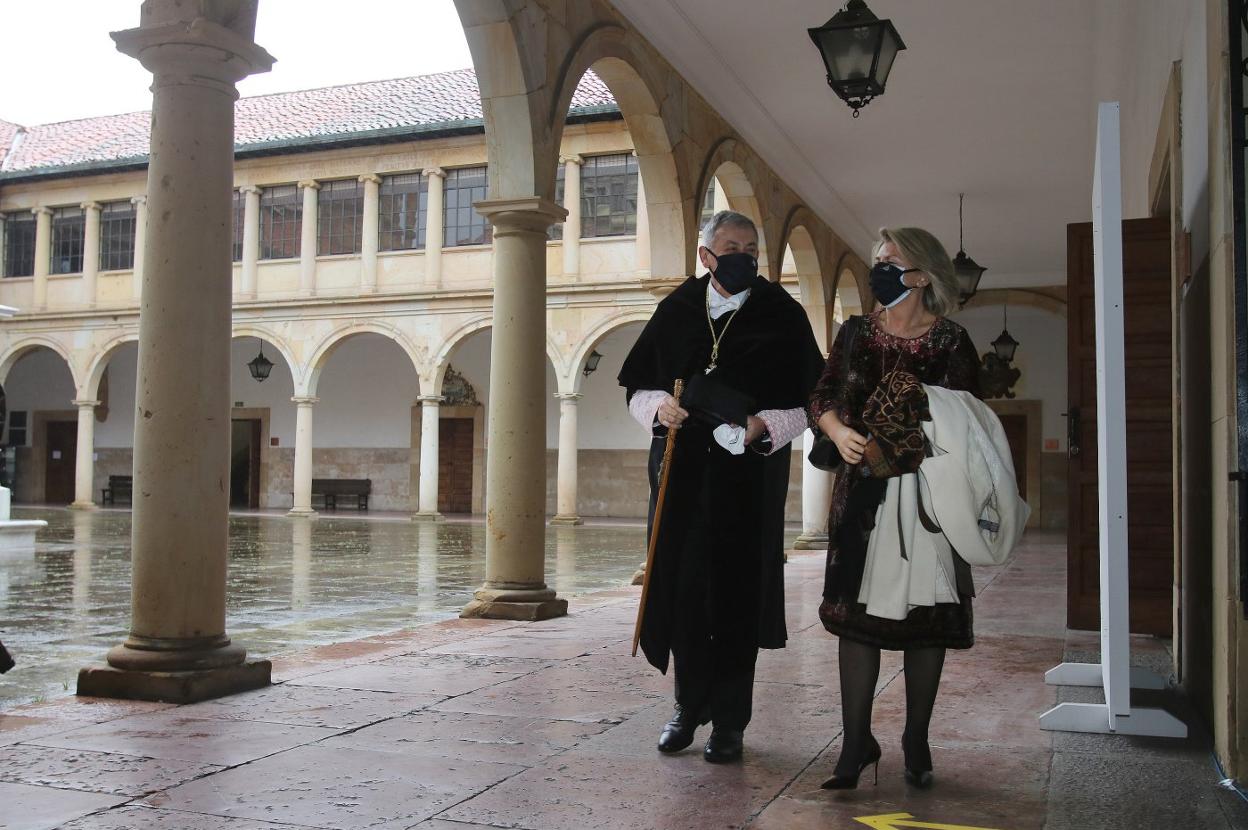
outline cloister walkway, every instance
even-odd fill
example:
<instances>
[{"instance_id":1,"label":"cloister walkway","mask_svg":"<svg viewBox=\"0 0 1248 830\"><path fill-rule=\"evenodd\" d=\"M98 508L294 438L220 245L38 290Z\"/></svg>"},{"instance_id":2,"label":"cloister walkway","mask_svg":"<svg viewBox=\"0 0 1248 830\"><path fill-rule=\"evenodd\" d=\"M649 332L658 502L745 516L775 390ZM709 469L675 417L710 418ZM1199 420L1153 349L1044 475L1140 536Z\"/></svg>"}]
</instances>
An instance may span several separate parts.
<instances>
[{"instance_id":1,"label":"cloister walkway","mask_svg":"<svg viewBox=\"0 0 1248 830\"><path fill-rule=\"evenodd\" d=\"M1044 670L1063 659L1095 657L1096 639L1064 631L1065 550L1059 537L1031 534L1009 565L977 571L976 648L950 655L932 729L937 786L923 793L904 785L899 740L904 714L904 684L896 654L884 660L876 706L876 732L884 748L879 784L841 795L819 790L840 749L836 646L817 621L823 555L794 553L786 569L790 646L760 658L755 712L742 765L714 766L702 762L697 747L667 758L653 749L659 726L670 713L669 682L627 654L638 588L609 589L577 600L569 617L538 623L455 619L304 651L276 661L274 687L189 706L69 698L9 711L0 718L0 828L153 828L251 830L290 828L420 828L426 830L609 828L887 828L895 825L863 817L910 814L904 827L969 827L995 830L1125 828L1248 828L1248 803L1222 788L1200 729L1186 742L1044 733L1035 718L1060 697L1042 682ZM1153 640L1134 642L1137 661L1168 667L1169 657ZM1061 699L1092 699L1096 690L1060 691Z\"/></svg>"}]
</instances>

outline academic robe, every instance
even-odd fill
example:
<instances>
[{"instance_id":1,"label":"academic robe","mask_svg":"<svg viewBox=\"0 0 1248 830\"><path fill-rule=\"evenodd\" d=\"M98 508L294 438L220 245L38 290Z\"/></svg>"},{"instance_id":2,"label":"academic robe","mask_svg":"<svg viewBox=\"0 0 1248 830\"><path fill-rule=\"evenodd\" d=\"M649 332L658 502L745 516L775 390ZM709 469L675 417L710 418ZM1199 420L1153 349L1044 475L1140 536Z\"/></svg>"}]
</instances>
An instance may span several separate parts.
<instances>
[{"instance_id":1,"label":"academic robe","mask_svg":"<svg viewBox=\"0 0 1248 830\"><path fill-rule=\"evenodd\" d=\"M791 452L785 447L768 457L747 448L743 455L732 455L713 441L712 426L694 416L681 427L676 436L640 643L649 662L666 674L678 614L691 611L678 608L678 587L692 580L709 581L709 613L714 637L749 648L781 648L786 640L783 593L783 531ZM629 397L643 388L672 391L676 378L687 380L708 368L712 346L711 325L721 337L715 379L753 398L753 412L804 407L825 363L804 310L780 285L756 277L744 306L709 323L706 298L709 277L690 277L659 305L624 362L618 379ZM651 507L656 496L658 466L664 450L666 430L657 426L651 448Z\"/></svg>"}]
</instances>

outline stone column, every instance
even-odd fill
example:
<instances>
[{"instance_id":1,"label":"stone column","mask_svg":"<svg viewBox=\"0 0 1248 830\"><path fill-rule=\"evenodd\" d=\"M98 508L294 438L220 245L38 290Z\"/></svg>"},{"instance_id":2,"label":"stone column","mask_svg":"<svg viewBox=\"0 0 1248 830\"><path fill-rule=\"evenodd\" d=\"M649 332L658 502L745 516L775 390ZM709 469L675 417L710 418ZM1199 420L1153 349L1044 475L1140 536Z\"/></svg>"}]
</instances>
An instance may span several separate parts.
<instances>
[{"instance_id":1,"label":"stone column","mask_svg":"<svg viewBox=\"0 0 1248 830\"><path fill-rule=\"evenodd\" d=\"M578 464L578 402L584 396L579 393L559 393L554 396L560 400L560 411L557 486L556 514L551 521L551 525L577 525L582 524L577 508Z\"/></svg>"},{"instance_id":2,"label":"stone column","mask_svg":"<svg viewBox=\"0 0 1248 830\"><path fill-rule=\"evenodd\" d=\"M269 661L245 662L246 650L231 642L225 631L230 415L231 264L230 259L231 193L233 174L233 116L237 80L272 66L272 56L253 43L255 2L229 15L208 3L186 8L175 0L147 0L142 9L142 27L112 34L120 50L136 58L154 74L148 190L152 221L147 237L140 317L134 445L134 487L132 537L132 619L128 639L108 653L109 668L86 668L80 671L77 694L190 702L269 684ZM204 16L216 12L231 28Z\"/></svg>"},{"instance_id":3,"label":"stone column","mask_svg":"<svg viewBox=\"0 0 1248 830\"><path fill-rule=\"evenodd\" d=\"M442 271L442 252L444 237L444 180L447 174L440 168L429 168L422 171L427 180L426 237L425 246L425 287L429 290L436 290L441 287Z\"/></svg>"},{"instance_id":4,"label":"stone column","mask_svg":"<svg viewBox=\"0 0 1248 830\"><path fill-rule=\"evenodd\" d=\"M581 202L581 166L584 160L578 155L561 157L561 161L564 165L564 206L567 212L567 217L563 224L563 236L562 243L564 276L577 279L580 273L580 248L582 229Z\"/></svg>"},{"instance_id":5,"label":"stone column","mask_svg":"<svg viewBox=\"0 0 1248 830\"><path fill-rule=\"evenodd\" d=\"M833 474L817 469L806 459L815 439L814 433L807 429L805 433L805 442L802 454L802 532L794 542L794 550L825 550L828 546L828 536L827 532Z\"/></svg>"},{"instance_id":6,"label":"stone column","mask_svg":"<svg viewBox=\"0 0 1248 830\"><path fill-rule=\"evenodd\" d=\"M101 403L97 400L75 400L71 402L78 408L75 478L75 497L70 509L90 510L96 507L93 500L94 464L94 439L95 407Z\"/></svg>"},{"instance_id":7,"label":"stone column","mask_svg":"<svg viewBox=\"0 0 1248 830\"><path fill-rule=\"evenodd\" d=\"M39 207L31 210L36 216L36 230L33 275L33 306L37 311L47 308L47 290L51 251L51 208Z\"/></svg>"},{"instance_id":8,"label":"stone column","mask_svg":"<svg viewBox=\"0 0 1248 830\"><path fill-rule=\"evenodd\" d=\"M486 498L487 502L486 580L461 616L533 620L566 615L567 600L558 599L544 581L545 495L545 443L546 291L545 244L548 227L564 215L563 209L546 199L527 198L481 200L475 207L494 227L493 259L494 311L491 352Z\"/></svg>"},{"instance_id":9,"label":"stone column","mask_svg":"<svg viewBox=\"0 0 1248 830\"><path fill-rule=\"evenodd\" d=\"M313 427L313 407L320 399L309 396L296 396L291 399L297 405L296 420L295 453L293 475L293 508L287 515L294 517L313 517L317 515L311 505L311 490L313 474L313 454L312 449Z\"/></svg>"},{"instance_id":10,"label":"stone column","mask_svg":"<svg viewBox=\"0 0 1248 830\"><path fill-rule=\"evenodd\" d=\"M318 197L319 183L313 180L298 181L298 186L302 192L301 245L299 293L303 296L313 296L316 292L317 227L318 223Z\"/></svg>"},{"instance_id":11,"label":"stone column","mask_svg":"<svg viewBox=\"0 0 1248 830\"><path fill-rule=\"evenodd\" d=\"M101 205L97 202L85 202L80 205L85 214L82 277L82 299L84 304L91 307L95 306L97 301L100 251L100 227Z\"/></svg>"},{"instance_id":12,"label":"stone column","mask_svg":"<svg viewBox=\"0 0 1248 830\"><path fill-rule=\"evenodd\" d=\"M364 186L362 225L360 290L362 294L373 293L377 290L378 274L377 269L378 237L379 187L381 177L375 174L366 174L358 177Z\"/></svg>"},{"instance_id":13,"label":"stone column","mask_svg":"<svg viewBox=\"0 0 1248 830\"><path fill-rule=\"evenodd\" d=\"M439 443L440 404L445 398L434 395L423 395L418 398L422 406L421 415L421 440L418 513L413 516L413 520L428 521L438 521L441 517L438 507Z\"/></svg>"},{"instance_id":14,"label":"stone column","mask_svg":"<svg viewBox=\"0 0 1248 830\"><path fill-rule=\"evenodd\" d=\"M639 171L638 178L635 248L636 271L639 279L648 279L651 275L651 246L648 208L644 186L644 180Z\"/></svg>"},{"instance_id":15,"label":"stone column","mask_svg":"<svg viewBox=\"0 0 1248 830\"><path fill-rule=\"evenodd\" d=\"M259 216L261 189L253 184L239 188L244 196L244 209L240 293L244 299L253 299L257 296L258 288L259 233Z\"/></svg>"},{"instance_id":16,"label":"stone column","mask_svg":"<svg viewBox=\"0 0 1248 830\"><path fill-rule=\"evenodd\" d=\"M147 206L147 196L132 197L131 202L135 207L135 234L132 276L132 297L136 300L140 299L145 260L144 260L146 241Z\"/></svg>"}]
</instances>

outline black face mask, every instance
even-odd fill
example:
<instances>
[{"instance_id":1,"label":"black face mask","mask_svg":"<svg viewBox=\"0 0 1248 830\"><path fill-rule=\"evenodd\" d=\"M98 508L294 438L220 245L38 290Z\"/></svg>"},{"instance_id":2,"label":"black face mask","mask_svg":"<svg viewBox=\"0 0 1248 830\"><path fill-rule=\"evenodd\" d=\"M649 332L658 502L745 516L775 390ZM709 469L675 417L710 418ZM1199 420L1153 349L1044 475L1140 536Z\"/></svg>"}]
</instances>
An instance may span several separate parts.
<instances>
[{"instance_id":1,"label":"black face mask","mask_svg":"<svg viewBox=\"0 0 1248 830\"><path fill-rule=\"evenodd\" d=\"M895 264L887 262L878 262L872 268L869 276L872 293L884 308L889 308L904 299L913 289L902 282L904 274L921 270L913 268L909 269L904 269Z\"/></svg>"},{"instance_id":2,"label":"black face mask","mask_svg":"<svg viewBox=\"0 0 1248 830\"><path fill-rule=\"evenodd\" d=\"M730 253L717 257L716 267L712 272L713 276L725 290L734 295L750 287L758 273L758 262L755 257L747 253Z\"/></svg>"}]
</instances>

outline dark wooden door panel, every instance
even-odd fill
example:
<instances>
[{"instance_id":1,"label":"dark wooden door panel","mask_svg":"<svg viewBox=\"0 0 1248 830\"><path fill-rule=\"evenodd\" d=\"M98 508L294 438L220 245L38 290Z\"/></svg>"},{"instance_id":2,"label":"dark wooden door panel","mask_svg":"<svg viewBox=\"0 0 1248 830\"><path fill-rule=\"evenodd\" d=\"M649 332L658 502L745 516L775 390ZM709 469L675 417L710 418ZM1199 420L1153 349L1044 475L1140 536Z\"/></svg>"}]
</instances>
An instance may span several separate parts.
<instances>
[{"instance_id":1,"label":"dark wooden door panel","mask_svg":"<svg viewBox=\"0 0 1248 830\"><path fill-rule=\"evenodd\" d=\"M1173 443L1171 335L1173 316L1170 297L1171 240L1169 219L1144 219L1123 222L1124 299L1128 537L1131 632L1161 635L1171 634L1175 519L1173 507ZM1078 451L1069 459L1068 594L1068 627L1080 629L1099 627L1099 517L1097 468L1096 335L1094 280L1091 223L1068 225L1068 402L1071 411L1079 411Z\"/></svg>"},{"instance_id":2,"label":"dark wooden door panel","mask_svg":"<svg viewBox=\"0 0 1248 830\"><path fill-rule=\"evenodd\" d=\"M443 513L470 513L472 509L473 439L473 420L469 418L444 418L439 423L439 477L438 510Z\"/></svg>"},{"instance_id":3,"label":"dark wooden door panel","mask_svg":"<svg viewBox=\"0 0 1248 830\"><path fill-rule=\"evenodd\" d=\"M46 423L47 433L47 452L45 462L45 503L58 505L72 503L74 495L77 437L77 422L61 421L51 421Z\"/></svg>"}]
</instances>

